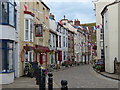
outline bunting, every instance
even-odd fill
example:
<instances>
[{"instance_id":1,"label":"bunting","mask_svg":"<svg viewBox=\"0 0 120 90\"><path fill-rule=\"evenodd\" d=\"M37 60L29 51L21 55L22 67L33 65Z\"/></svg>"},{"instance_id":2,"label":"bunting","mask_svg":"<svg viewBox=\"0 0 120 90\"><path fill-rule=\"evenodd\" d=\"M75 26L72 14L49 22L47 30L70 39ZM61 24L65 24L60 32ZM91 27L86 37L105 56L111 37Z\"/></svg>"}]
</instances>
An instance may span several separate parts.
<instances>
[{"instance_id":1,"label":"bunting","mask_svg":"<svg viewBox=\"0 0 120 90\"><path fill-rule=\"evenodd\" d=\"M101 25L93 26L78 26L72 25L73 27L78 29L90 31L88 30L94 30L92 31L96 30L101 29L103 28L103 24L99 24Z\"/></svg>"},{"instance_id":2,"label":"bunting","mask_svg":"<svg viewBox=\"0 0 120 90\"><path fill-rule=\"evenodd\" d=\"M33 10L41 14L43 14L43 12L36 10L38 9L30 8ZM49 17L46 15L44 15L48 21Z\"/></svg>"}]
</instances>

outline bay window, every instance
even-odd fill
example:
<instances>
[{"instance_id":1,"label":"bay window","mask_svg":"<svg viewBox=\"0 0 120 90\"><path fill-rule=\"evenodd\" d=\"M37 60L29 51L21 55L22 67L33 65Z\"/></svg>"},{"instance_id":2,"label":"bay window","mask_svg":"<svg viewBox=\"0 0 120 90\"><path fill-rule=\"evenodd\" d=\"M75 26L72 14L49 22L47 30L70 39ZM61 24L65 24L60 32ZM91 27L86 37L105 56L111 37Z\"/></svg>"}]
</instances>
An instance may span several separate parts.
<instances>
[{"instance_id":1,"label":"bay window","mask_svg":"<svg viewBox=\"0 0 120 90\"><path fill-rule=\"evenodd\" d=\"M0 61L1 67L0 68L0 72L9 72L13 71L14 67L13 68L14 64L13 61L14 63L14 57L13 59L14 53L13 49L14 51L14 42L9 40L0 40L0 57L2 57Z\"/></svg>"},{"instance_id":2,"label":"bay window","mask_svg":"<svg viewBox=\"0 0 120 90\"><path fill-rule=\"evenodd\" d=\"M9 24L13 26L14 26L15 22L14 24L14 10L15 12L14 7L10 2L9 7L9 18L10 16L9 20Z\"/></svg>"},{"instance_id":3,"label":"bay window","mask_svg":"<svg viewBox=\"0 0 120 90\"><path fill-rule=\"evenodd\" d=\"M8 25L15 27L16 25L16 16L15 3L13 2L0 2L0 13L1 11L0 18L0 24L1 24L5 25L3 24Z\"/></svg>"},{"instance_id":4,"label":"bay window","mask_svg":"<svg viewBox=\"0 0 120 90\"><path fill-rule=\"evenodd\" d=\"M3 23L7 23L8 21L8 12L7 7L8 9L8 4L6 2L2 2L0 3L1 5L0 6L2 7L0 7L2 11L0 19L1 18L3 20L0 20L2 24L3 21Z\"/></svg>"},{"instance_id":5,"label":"bay window","mask_svg":"<svg viewBox=\"0 0 120 90\"><path fill-rule=\"evenodd\" d=\"M24 39L25 41L29 41L33 42L33 20L31 19L25 19L24 22L25 26L24 33Z\"/></svg>"}]
</instances>

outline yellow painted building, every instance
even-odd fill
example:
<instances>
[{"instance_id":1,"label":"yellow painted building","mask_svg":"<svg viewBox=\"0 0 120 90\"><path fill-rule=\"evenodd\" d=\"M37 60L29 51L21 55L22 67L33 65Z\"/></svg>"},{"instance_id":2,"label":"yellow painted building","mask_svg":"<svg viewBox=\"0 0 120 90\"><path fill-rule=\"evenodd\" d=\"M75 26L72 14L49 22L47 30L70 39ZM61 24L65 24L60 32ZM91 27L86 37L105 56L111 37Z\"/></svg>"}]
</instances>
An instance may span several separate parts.
<instances>
[{"instance_id":1,"label":"yellow painted building","mask_svg":"<svg viewBox=\"0 0 120 90\"><path fill-rule=\"evenodd\" d=\"M41 65L45 67L47 66L47 65L49 54L48 42L49 40L49 13L50 9L45 5L45 3L39 0L30 0L30 2L24 1L25 2L20 2L20 8L21 6L20 15L20 76L24 75L24 71L25 65L29 62L36 62L39 64L37 65Z\"/></svg>"}]
</instances>

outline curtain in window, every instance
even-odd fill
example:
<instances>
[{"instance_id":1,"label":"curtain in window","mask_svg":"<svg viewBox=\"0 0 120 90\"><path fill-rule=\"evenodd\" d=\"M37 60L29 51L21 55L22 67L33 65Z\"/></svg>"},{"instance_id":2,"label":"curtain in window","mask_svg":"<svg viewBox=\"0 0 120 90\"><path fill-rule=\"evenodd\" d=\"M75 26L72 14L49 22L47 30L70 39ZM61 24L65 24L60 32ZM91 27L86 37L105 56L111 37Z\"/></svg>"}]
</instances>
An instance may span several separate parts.
<instances>
[{"instance_id":1,"label":"curtain in window","mask_svg":"<svg viewBox=\"0 0 120 90\"><path fill-rule=\"evenodd\" d=\"M8 12L7 7L7 3L3 2L2 1L0 6L2 6L2 15L1 13L2 19L2 23L8 23L7 20L7 16Z\"/></svg>"},{"instance_id":2,"label":"curtain in window","mask_svg":"<svg viewBox=\"0 0 120 90\"><path fill-rule=\"evenodd\" d=\"M30 41L33 41L33 20L30 19Z\"/></svg>"},{"instance_id":3,"label":"curtain in window","mask_svg":"<svg viewBox=\"0 0 120 90\"><path fill-rule=\"evenodd\" d=\"M25 40L28 40L29 38L28 34L29 32L28 33L29 27L28 29L29 25L29 22L27 18L25 21Z\"/></svg>"},{"instance_id":4,"label":"curtain in window","mask_svg":"<svg viewBox=\"0 0 120 90\"><path fill-rule=\"evenodd\" d=\"M14 20L14 6L11 4L9 4L9 24L13 26L15 25Z\"/></svg>"},{"instance_id":5,"label":"curtain in window","mask_svg":"<svg viewBox=\"0 0 120 90\"><path fill-rule=\"evenodd\" d=\"M13 50L8 50L8 66L9 70L13 70Z\"/></svg>"}]
</instances>

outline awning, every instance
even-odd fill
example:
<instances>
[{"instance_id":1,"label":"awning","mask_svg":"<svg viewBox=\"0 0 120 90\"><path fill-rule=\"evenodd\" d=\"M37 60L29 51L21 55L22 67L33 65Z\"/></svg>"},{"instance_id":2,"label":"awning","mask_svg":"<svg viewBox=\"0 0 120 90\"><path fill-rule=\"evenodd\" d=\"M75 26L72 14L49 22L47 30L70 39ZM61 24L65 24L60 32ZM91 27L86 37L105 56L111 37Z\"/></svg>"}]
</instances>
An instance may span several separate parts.
<instances>
[{"instance_id":1,"label":"awning","mask_svg":"<svg viewBox=\"0 0 120 90\"><path fill-rule=\"evenodd\" d=\"M36 49L37 51L42 52L49 52L51 50L47 47L43 46L38 46L37 44Z\"/></svg>"}]
</instances>

